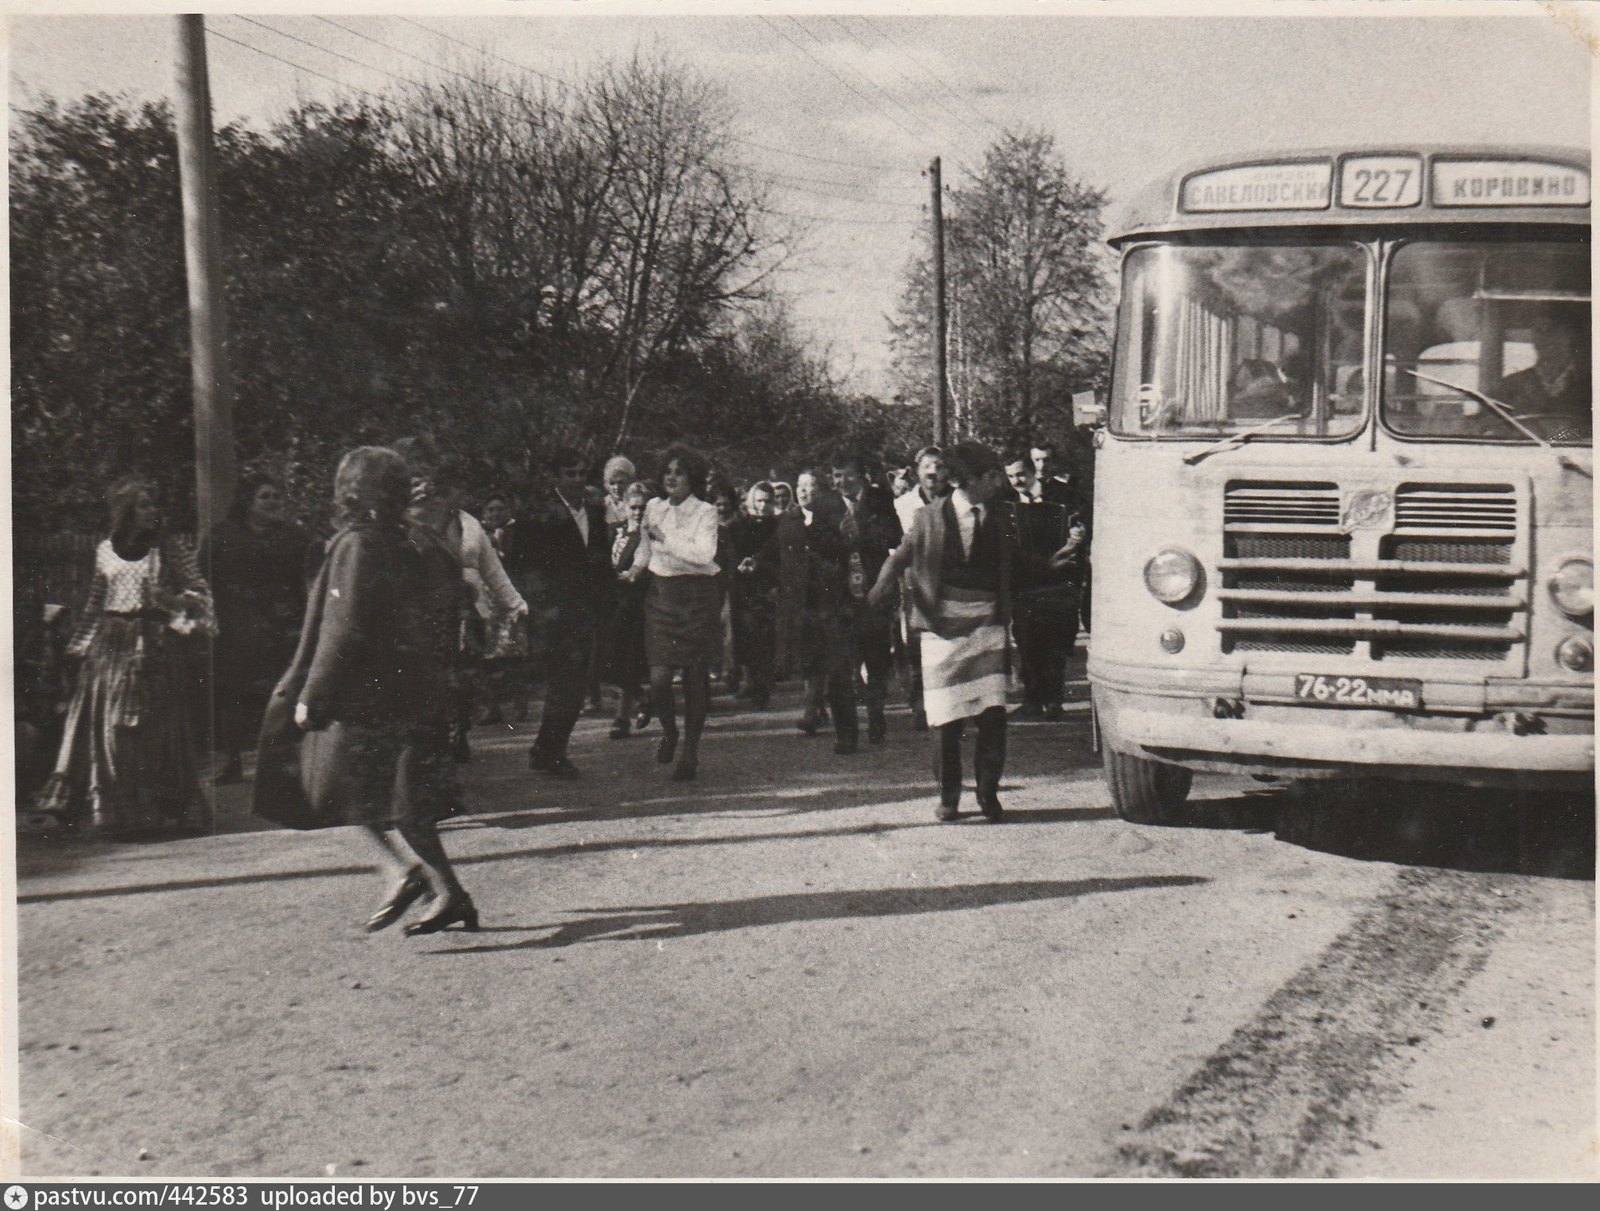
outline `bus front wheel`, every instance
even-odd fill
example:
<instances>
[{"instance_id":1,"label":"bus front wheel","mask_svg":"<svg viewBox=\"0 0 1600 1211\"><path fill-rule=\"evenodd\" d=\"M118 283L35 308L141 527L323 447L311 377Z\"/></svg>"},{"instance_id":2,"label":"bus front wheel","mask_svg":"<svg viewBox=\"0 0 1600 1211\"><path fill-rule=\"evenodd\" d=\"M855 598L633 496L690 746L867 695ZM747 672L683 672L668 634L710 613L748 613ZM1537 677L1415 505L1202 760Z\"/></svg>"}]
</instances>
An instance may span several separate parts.
<instances>
[{"instance_id":1,"label":"bus front wheel","mask_svg":"<svg viewBox=\"0 0 1600 1211\"><path fill-rule=\"evenodd\" d=\"M1188 819L1184 806L1192 782L1191 770L1108 749L1104 749L1104 767L1114 809L1123 821L1144 824L1182 824Z\"/></svg>"}]
</instances>

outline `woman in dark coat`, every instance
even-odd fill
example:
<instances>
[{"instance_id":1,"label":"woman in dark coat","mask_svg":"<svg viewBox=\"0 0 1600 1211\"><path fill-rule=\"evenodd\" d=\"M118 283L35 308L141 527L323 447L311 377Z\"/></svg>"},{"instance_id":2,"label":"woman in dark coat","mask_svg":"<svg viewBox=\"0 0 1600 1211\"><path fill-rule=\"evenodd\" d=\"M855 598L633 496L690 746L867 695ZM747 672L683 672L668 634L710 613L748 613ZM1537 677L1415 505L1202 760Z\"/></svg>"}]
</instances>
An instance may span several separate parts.
<instances>
[{"instance_id":1,"label":"woman in dark coat","mask_svg":"<svg viewBox=\"0 0 1600 1211\"><path fill-rule=\"evenodd\" d=\"M282 486L268 475L246 477L227 517L215 526L201 549L200 561L212 586L218 626L213 665L217 743L226 760L217 782L235 782L241 777L241 750L255 739L269 695L291 659L305 606L304 557L309 538L301 528L285 520Z\"/></svg>"},{"instance_id":2,"label":"woman in dark coat","mask_svg":"<svg viewBox=\"0 0 1600 1211\"><path fill-rule=\"evenodd\" d=\"M165 532L153 484L137 478L121 481L110 490L111 532L97 547L90 594L66 653L83 659L54 772L36 802L34 825L108 834L171 830L207 830L212 812L199 787L189 689L189 664L185 647L214 632L211 595L189 548Z\"/></svg>"},{"instance_id":3,"label":"woman in dark coat","mask_svg":"<svg viewBox=\"0 0 1600 1211\"><path fill-rule=\"evenodd\" d=\"M404 520L412 485L408 466L392 449L364 446L345 455L335 476L335 508L339 531L329 545L291 669L274 692L275 713L293 702L293 723L305 732L300 754L311 799L332 806L322 825L357 824L388 882L390 892L366 925L373 931L392 925L420 897L432 895L433 912L405 927L407 936L436 932L456 923L476 930L477 910L455 875L436 828L441 798L434 783L454 772L439 768L436 735L449 704L442 690L448 679L436 615L455 614L461 589L459 566L435 557L408 535Z\"/></svg>"}]
</instances>

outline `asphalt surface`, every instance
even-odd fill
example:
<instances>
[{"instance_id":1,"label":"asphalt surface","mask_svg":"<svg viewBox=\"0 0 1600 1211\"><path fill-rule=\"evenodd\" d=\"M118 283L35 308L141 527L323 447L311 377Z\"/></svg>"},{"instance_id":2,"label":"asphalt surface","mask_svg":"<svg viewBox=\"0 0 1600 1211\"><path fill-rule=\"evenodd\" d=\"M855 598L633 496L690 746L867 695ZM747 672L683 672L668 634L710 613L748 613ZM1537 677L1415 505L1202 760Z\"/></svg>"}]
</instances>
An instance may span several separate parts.
<instances>
[{"instance_id":1,"label":"asphalt surface","mask_svg":"<svg viewBox=\"0 0 1600 1211\"><path fill-rule=\"evenodd\" d=\"M383 891L348 830L293 835L252 822L240 787L223 792L221 836L140 844L19 842L22 1169L36 1175L1093 1177L1595 1177L1593 803L1541 803L1527 812L1497 796L1374 786L1298 793L1237 779L1197 778L1212 827L1126 826L1111 812L1080 701L1064 723L1013 726L1002 825L969 814L952 826L934 822L927 743L895 712L887 744L846 758L793 730L793 693L765 713L715 713L695 785L674 784L653 760L656 731L613 743L602 719L584 719L572 750L584 776L569 784L524 770L530 726L478 731L465 782L473 814L447 825L447 843L483 914L483 931L413 939L359 929Z\"/></svg>"}]
</instances>

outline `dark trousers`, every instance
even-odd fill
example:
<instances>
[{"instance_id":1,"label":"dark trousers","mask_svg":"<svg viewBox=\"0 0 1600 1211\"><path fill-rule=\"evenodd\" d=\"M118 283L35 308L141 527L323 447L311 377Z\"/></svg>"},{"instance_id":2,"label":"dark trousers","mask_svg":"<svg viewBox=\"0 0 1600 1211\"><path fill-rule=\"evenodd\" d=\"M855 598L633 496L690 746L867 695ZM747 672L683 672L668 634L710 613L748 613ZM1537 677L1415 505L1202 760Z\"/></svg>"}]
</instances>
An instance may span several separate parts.
<instances>
[{"instance_id":1,"label":"dark trousers","mask_svg":"<svg viewBox=\"0 0 1600 1211\"><path fill-rule=\"evenodd\" d=\"M920 717L924 715L923 676L920 639L920 631L910 630L908 636L908 642L906 647L908 702L914 715Z\"/></svg>"},{"instance_id":2,"label":"dark trousers","mask_svg":"<svg viewBox=\"0 0 1600 1211\"><path fill-rule=\"evenodd\" d=\"M775 650L776 642L774 606L769 596L748 590L733 594L730 601L734 638L735 661L748 675L752 691L762 698L770 691L774 677Z\"/></svg>"},{"instance_id":3,"label":"dark trousers","mask_svg":"<svg viewBox=\"0 0 1600 1211\"><path fill-rule=\"evenodd\" d=\"M571 734L582 711L591 661L594 633L593 625L559 627L546 650L546 682L544 703L539 730L533 743L533 751L553 758L564 757Z\"/></svg>"},{"instance_id":4,"label":"dark trousers","mask_svg":"<svg viewBox=\"0 0 1600 1211\"><path fill-rule=\"evenodd\" d=\"M1019 601L1014 627L1026 703L1040 707L1061 703L1064 696L1065 665L1075 643L1077 624L1077 602L1075 597Z\"/></svg>"},{"instance_id":5,"label":"dark trousers","mask_svg":"<svg viewBox=\"0 0 1600 1211\"><path fill-rule=\"evenodd\" d=\"M881 735L888 684L893 669L891 617L860 603L852 603L841 610L829 632L827 669L829 704L838 740L855 741L859 735L857 680L857 671L864 666L866 677L866 703L869 729Z\"/></svg>"},{"instance_id":6,"label":"dark trousers","mask_svg":"<svg viewBox=\"0 0 1600 1211\"><path fill-rule=\"evenodd\" d=\"M992 801L997 797L1004 767L1006 751L1006 709L1000 705L985 710L976 717L977 733L974 760L974 769L977 797L980 804ZM938 727L933 738L934 775L939 788L941 804L951 809L958 805L962 791L962 765L961 742L967 719L957 719Z\"/></svg>"}]
</instances>

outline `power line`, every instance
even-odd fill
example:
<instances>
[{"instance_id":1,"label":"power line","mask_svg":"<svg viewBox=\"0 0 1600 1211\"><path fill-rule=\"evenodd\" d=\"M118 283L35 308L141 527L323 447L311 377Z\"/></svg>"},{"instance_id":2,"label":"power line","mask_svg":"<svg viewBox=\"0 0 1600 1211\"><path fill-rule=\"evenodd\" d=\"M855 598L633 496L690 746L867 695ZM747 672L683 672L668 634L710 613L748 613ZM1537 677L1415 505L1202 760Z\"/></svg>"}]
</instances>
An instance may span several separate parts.
<instances>
[{"instance_id":1,"label":"power line","mask_svg":"<svg viewBox=\"0 0 1600 1211\"><path fill-rule=\"evenodd\" d=\"M948 86L941 75L929 68L907 50L883 28L869 17L862 16L857 18L872 29L881 38L926 74L949 96L968 109L984 122L996 130L1003 133L1004 128L963 96Z\"/></svg>"},{"instance_id":2,"label":"power line","mask_svg":"<svg viewBox=\"0 0 1600 1211\"><path fill-rule=\"evenodd\" d=\"M858 225L883 226L904 226L913 220L907 219L876 219L800 214L763 208L758 212L768 217L788 218L804 221Z\"/></svg>"},{"instance_id":3,"label":"power line","mask_svg":"<svg viewBox=\"0 0 1600 1211\"><path fill-rule=\"evenodd\" d=\"M279 56L231 36L208 25L205 32L210 36L215 37L252 51L257 54L286 65L299 72L318 77L339 87L352 89L385 103L390 103L388 98L369 90L315 70L295 61Z\"/></svg>"},{"instance_id":4,"label":"power line","mask_svg":"<svg viewBox=\"0 0 1600 1211\"><path fill-rule=\"evenodd\" d=\"M340 23L319 15L316 19L335 28L394 53L402 55L434 70L457 76L470 82L482 85L513 100L523 100L511 93L497 87L489 82L460 71L434 62L378 39L362 33Z\"/></svg>"},{"instance_id":5,"label":"power line","mask_svg":"<svg viewBox=\"0 0 1600 1211\"><path fill-rule=\"evenodd\" d=\"M505 57L475 44L454 37L439 30L408 17L400 16L399 20L430 33L452 43L520 69L569 91L577 92L576 86L560 78L541 71L525 64Z\"/></svg>"},{"instance_id":6,"label":"power line","mask_svg":"<svg viewBox=\"0 0 1600 1211\"><path fill-rule=\"evenodd\" d=\"M829 74L853 95L876 109L894 125L921 143L922 136L907 127L886 110L856 88L846 79L835 71L803 45L790 36L765 16L758 16L758 19L774 33L793 46Z\"/></svg>"},{"instance_id":7,"label":"power line","mask_svg":"<svg viewBox=\"0 0 1600 1211\"><path fill-rule=\"evenodd\" d=\"M844 66L913 121L925 128L929 125L926 120L912 111L864 72L847 61ZM827 44L808 27L793 16L786 15L785 18L820 47L827 51Z\"/></svg>"},{"instance_id":8,"label":"power line","mask_svg":"<svg viewBox=\"0 0 1600 1211\"><path fill-rule=\"evenodd\" d=\"M494 52L411 18L401 16L397 19L442 39L524 71L574 93L578 91L576 87L565 80ZM888 164L838 159L775 146L739 136L733 136L735 142L767 152L843 167L870 169L884 171L897 171L899 166ZM903 188L921 189L914 186Z\"/></svg>"},{"instance_id":9,"label":"power line","mask_svg":"<svg viewBox=\"0 0 1600 1211\"><path fill-rule=\"evenodd\" d=\"M930 94L926 99L960 126L974 130L978 129L971 119L958 113L945 104L938 96ZM828 19L866 51L868 49L843 21L840 17L830 15ZM910 74L900 68L900 78L915 88L915 83ZM882 35L868 26L873 35L882 41ZM934 76L934 83L943 88L943 82ZM898 49L890 44L884 43L894 49Z\"/></svg>"},{"instance_id":10,"label":"power line","mask_svg":"<svg viewBox=\"0 0 1600 1211\"><path fill-rule=\"evenodd\" d=\"M453 75L484 86L513 100L522 100L513 94L477 77L415 54L325 17L317 16L319 21L394 53L400 54L431 69ZM776 180L792 182L794 187L820 185L849 190L870 190L873 186L827 178L804 178L765 169L747 168L751 173ZM863 197L843 196L809 189L801 189L823 199L887 206L904 204ZM530 68L523 69L570 90L575 88L563 80L534 71ZM920 189L886 182L882 187L907 191ZM408 23L430 32L440 33L408 18ZM492 56L512 66L522 66L502 56ZM590 121L589 125L600 131L599 123ZM448 39L464 46L469 45L458 39ZM535 125L547 125L536 121Z\"/></svg>"},{"instance_id":11,"label":"power line","mask_svg":"<svg viewBox=\"0 0 1600 1211\"><path fill-rule=\"evenodd\" d=\"M426 90L426 85L409 77L373 65L331 49L311 40L296 35L241 14L230 14L236 19L269 31L279 36L332 56L339 58L362 68L380 73L422 89Z\"/></svg>"},{"instance_id":12,"label":"power line","mask_svg":"<svg viewBox=\"0 0 1600 1211\"><path fill-rule=\"evenodd\" d=\"M350 89L372 98L381 104L395 106L425 118L432 116L418 107L400 102L366 88L316 70L296 61L278 55L231 36L208 25L206 33L301 72L314 76L342 88ZM902 225L911 219L872 218L849 216L827 216L797 213L765 207L757 207L757 212L769 217L794 219L799 221L854 225ZM819 198L856 204L900 207L907 204L860 198L847 198L810 191ZM795 192L809 192L798 188Z\"/></svg>"},{"instance_id":13,"label":"power line","mask_svg":"<svg viewBox=\"0 0 1600 1211\"><path fill-rule=\"evenodd\" d=\"M821 191L810 187L819 184L850 190L871 188L853 182L799 177L756 168L745 167L752 174L773 179L779 188L786 188L825 200L886 207L908 205L902 202ZM523 100L515 94L466 73L450 68L349 28L326 18L318 17L322 22L393 52L401 54L436 71L445 72L484 86L513 100ZM314 40L287 33L272 26L244 17L240 19L300 43L425 90L427 86L420 82L343 54ZM527 120L534 125L549 130L549 124L528 115ZM602 134L606 133L599 123L584 119L586 124ZM380 95L361 89L375 98ZM341 83L328 76L322 76L332 82ZM904 189L908 187L892 185L891 188ZM290 63L304 70L303 66Z\"/></svg>"}]
</instances>

